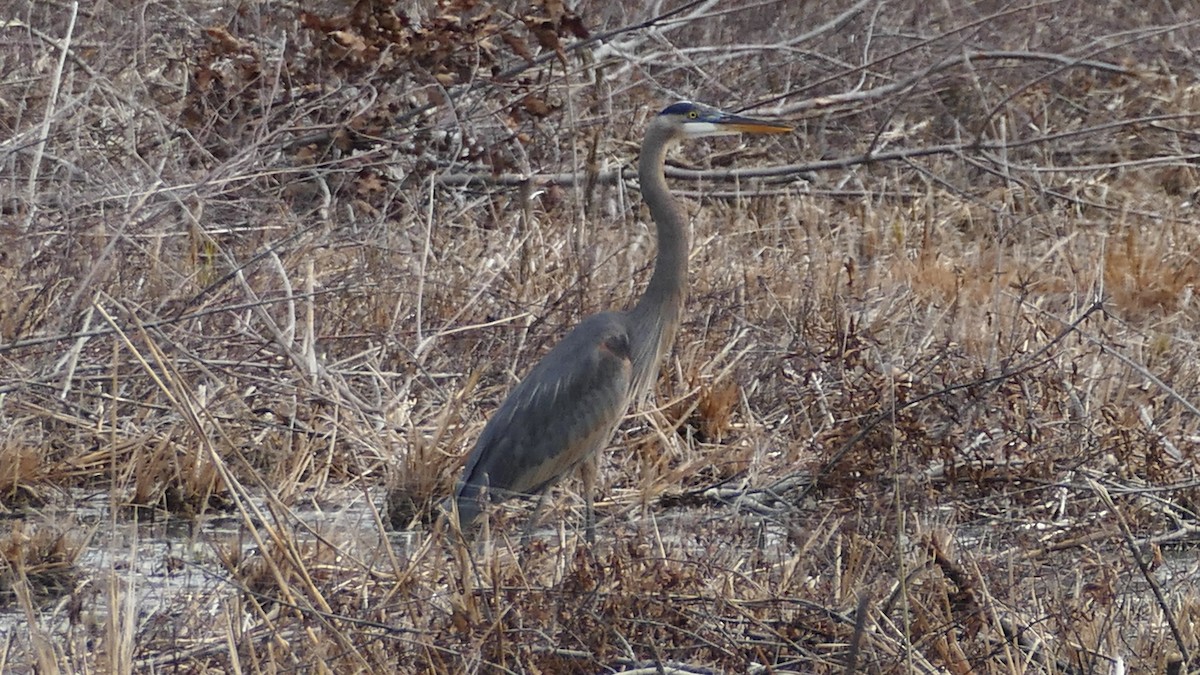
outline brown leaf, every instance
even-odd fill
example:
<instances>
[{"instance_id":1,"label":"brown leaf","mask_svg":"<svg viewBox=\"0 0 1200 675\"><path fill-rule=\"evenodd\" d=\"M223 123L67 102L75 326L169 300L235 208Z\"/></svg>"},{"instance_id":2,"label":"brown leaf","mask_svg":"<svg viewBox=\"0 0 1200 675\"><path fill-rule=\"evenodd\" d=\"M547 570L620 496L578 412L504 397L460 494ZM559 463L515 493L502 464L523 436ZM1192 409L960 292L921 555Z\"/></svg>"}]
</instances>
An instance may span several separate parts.
<instances>
[{"instance_id":1,"label":"brown leaf","mask_svg":"<svg viewBox=\"0 0 1200 675\"><path fill-rule=\"evenodd\" d=\"M345 17L324 17L301 10L299 18L302 27L312 30L317 30L325 32L346 27L347 23Z\"/></svg>"},{"instance_id":2,"label":"brown leaf","mask_svg":"<svg viewBox=\"0 0 1200 675\"><path fill-rule=\"evenodd\" d=\"M560 47L557 32L553 23L546 19L529 15L523 17L523 21L535 38L541 47L545 50L556 50Z\"/></svg>"},{"instance_id":3,"label":"brown leaf","mask_svg":"<svg viewBox=\"0 0 1200 675\"><path fill-rule=\"evenodd\" d=\"M386 192L387 187L386 183L377 173L371 172L363 172L356 182L356 190L359 195L363 197L367 197L373 194L382 194Z\"/></svg>"},{"instance_id":4,"label":"brown leaf","mask_svg":"<svg viewBox=\"0 0 1200 675\"><path fill-rule=\"evenodd\" d=\"M581 17L573 13L568 13L560 22L560 26L568 30L577 38L582 39L586 39L590 37L590 33L586 28Z\"/></svg>"},{"instance_id":5,"label":"brown leaf","mask_svg":"<svg viewBox=\"0 0 1200 675\"><path fill-rule=\"evenodd\" d=\"M216 26L205 29L205 33L214 44L214 51L219 54L228 54L241 52L245 48L245 44L229 33L227 28Z\"/></svg>"},{"instance_id":6,"label":"brown leaf","mask_svg":"<svg viewBox=\"0 0 1200 675\"><path fill-rule=\"evenodd\" d=\"M219 77L218 74L209 67L205 65L199 65L196 69L194 74L195 88L200 91L206 92L210 89L213 81Z\"/></svg>"},{"instance_id":7,"label":"brown leaf","mask_svg":"<svg viewBox=\"0 0 1200 675\"><path fill-rule=\"evenodd\" d=\"M564 4L562 0L541 0L541 3L546 13L552 21L557 22L560 20L566 11Z\"/></svg>"},{"instance_id":8,"label":"brown leaf","mask_svg":"<svg viewBox=\"0 0 1200 675\"><path fill-rule=\"evenodd\" d=\"M393 32L398 32L406 28L409 24L407 17L403 15L399 15L389 9L388 11L380 12L376 14L376 19L381 29Z\"/></svg>"},{"instance_id":9,"label":"brown leaf","mask_svg":"<svg viewBox=\"0 0 1200 675\"><path fill-rule=\"evenodd\" d=\"M367 45L362 36L356 33L340 30L336 30L328 33L329 37L341 47L349 52L361 54L366 51Z\"/></svg>"},{"instance_id":10,"label":"brown leaf","mask_svg":"<svg viewBox=\"0 0 1200 675\"><path fill-rule=\"evenodd\" d=\"M544 99L532 94L528 94L522 99L521 104L525 111L534 117L543 118L547 116L552 112L552 108L548 105Z\"/></svg>"},{"instance_id":11,"label":"brown leaf","mask_svg":"<svg viewBox=\"0 0 1200 675\"><path fill-rule=\"evenodd\" d=\"M566 66L566 55L560 43L555 25L549 20L531 16L527 16L522 19L542 48L547 51L554 51L558 56L561 62Z\"/></svg>"},{"instance_id":12,"label":"brown leaf","mask_svg":"<svg viewBox=\"0 0 1200 675\"><path fill-rule=\"evenodd\" d=\"M319 150L316 144L307 144L299 148L296 152L293 159L298 164L304 165L313 163L318 155Z\"/></svg>"},{"instance_id":13,"label":"brown leaf","mask_svg":"<svg viewBox=\"0 0 1200 675\"><path fill-rule=\"evenodd\" d=\"M528 63L532 63L534 59L532 54L526 45L521 39L509 32L505 31L500 34L502 39L513 52Z\"/></svg>"}]
</instances>

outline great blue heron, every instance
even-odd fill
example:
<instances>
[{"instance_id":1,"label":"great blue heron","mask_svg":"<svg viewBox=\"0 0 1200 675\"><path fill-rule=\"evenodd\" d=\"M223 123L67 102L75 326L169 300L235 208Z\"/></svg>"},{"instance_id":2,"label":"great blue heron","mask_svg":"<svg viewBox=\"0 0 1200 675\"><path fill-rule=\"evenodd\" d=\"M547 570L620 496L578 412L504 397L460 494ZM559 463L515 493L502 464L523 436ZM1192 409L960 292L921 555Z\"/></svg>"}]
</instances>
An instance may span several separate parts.
<instances>
[{"instance_id":1,"label":"great blue heron","mask_svg":"<svg viewBox=\"0 0 1200 675\"><path fill-rule=\"evenodd\" d=\"M742 133L768 134L792 131L789 126L730 114L699 104L681 101L662 110L647 127L637 168L642 194L657 228L657 254L653 273L645 292L631 310L607 312L587 317L529 371L487 423L468 458L455 492L460 527L464 532L481 512L483 495L495 503L516 495L539 494L576 467L583 467L588 538L593 539L592 456L608 442L631 403L637 399L654 378L679 325L685 296L689 241L684 218L667 187L663 169L667 150L682 139Z\"/></svg>"}]
</instances>

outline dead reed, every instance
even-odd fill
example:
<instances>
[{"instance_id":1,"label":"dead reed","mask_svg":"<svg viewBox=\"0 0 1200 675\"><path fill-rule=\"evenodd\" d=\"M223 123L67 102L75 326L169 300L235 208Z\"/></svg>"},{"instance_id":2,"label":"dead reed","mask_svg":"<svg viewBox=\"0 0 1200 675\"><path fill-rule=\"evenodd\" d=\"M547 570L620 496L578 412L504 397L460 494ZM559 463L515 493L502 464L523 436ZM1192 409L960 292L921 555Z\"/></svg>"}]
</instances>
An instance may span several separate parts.
<instances>
[{"instance_id":1,"label":"dead reed","mask_svg":"<svg viewBox=\"0 0 1200 675\"><path fill-rule=\"evenodd\" d=\"M636 3L431 1L401 11L390 2L221 4L151 1L131 15L122 5L20 2L0 23L0 626L0 672L722 672L1179 673L1196 660L1200 412L1198 175L1200 86L1190 54L1200 28L1171 4L1005 3L681 3L655 19ZM488 415L527 367L584 314L629 304L647 278L654 244L629 169L647 117L678 97L794 119L798 133L773 141L721 139L676 153L670 173L692 219L692 289L684 325L648 407L630 416L601 460L599 545L583 546L573 482L564 483L531 546L520 547L521 503L496 514L487 544L467 551L430 516ZM185 523L153 557L138 545L149 522ZM172 588L184 577L204 580L148 607L145 586Z\"/></svg>"}]
</instances>

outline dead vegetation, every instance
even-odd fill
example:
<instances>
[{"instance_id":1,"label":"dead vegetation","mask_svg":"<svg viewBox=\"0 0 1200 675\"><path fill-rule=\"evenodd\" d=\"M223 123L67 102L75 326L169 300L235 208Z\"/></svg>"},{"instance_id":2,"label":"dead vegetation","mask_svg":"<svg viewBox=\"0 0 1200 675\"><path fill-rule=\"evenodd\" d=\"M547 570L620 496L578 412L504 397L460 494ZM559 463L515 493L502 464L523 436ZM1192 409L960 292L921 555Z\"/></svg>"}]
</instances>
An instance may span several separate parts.
<instances>
[{"instance_id":1,"label":"dead vegetation","mask_svg":"<svg viewBox=\"0 0 1200 675\"><path fill-rule=\"evenodd\" d=\"M1196 567L1200 378L1198 339L1200 88L1194 52L1200 25L1171 3L926 3L678 2L651 16L636 3L381 2L216 4L166 0L137 5L16 2L0 20L0 618L0 671L357 672L724 672L1177 673L1196 668L1200 614ZM570 481L529 548L515 542L526 512L516 505L494 518L491 545L468 552L428 516L487 417L521 373L583 314L629 303L647 279L653 243L630 170L647 116L679 97L795 120L798 133L772 141L723 139L677 152L670 171L693 219L692 287L685 322L648 410L631 416L602 460L599 545L584 546ZM193 525L140 581L139 524L158 519ZM203 589L142 607L143 588L187 573L206 578ZM366 504L359 526L322 529L296 511L336 509ZM84 548L112 546L106 566L85 563ZM71 512L95 494L105 503L100 517ZM214 518L236 522L234 535L213 532Z\"/></svg>"}]
</instances>

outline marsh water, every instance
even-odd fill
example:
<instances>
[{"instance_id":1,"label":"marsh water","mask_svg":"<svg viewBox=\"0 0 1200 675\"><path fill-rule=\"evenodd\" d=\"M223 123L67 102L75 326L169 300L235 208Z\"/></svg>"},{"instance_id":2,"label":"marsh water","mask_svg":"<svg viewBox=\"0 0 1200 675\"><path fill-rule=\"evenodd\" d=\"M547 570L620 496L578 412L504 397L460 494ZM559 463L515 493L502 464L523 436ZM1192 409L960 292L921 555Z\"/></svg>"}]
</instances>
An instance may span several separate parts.
<instances>
[{"instance_id":1,"label":"marsh water","mask_svg":"<svg viewBox=\"0 0 1200 675\"><path fill-rule=\"evenodd\" d=\"M253 556L274 528L287 529L288 539L300 545L326 543L369 562L374 556L407 548L419 533L403 532L381 536L372 502L380 496L347 491L335 495L300 499L276 519L264 498L252 498L249 521L234 513L211 512L190 520L163 516L134 519L127 508L114 508L106 494L73 493L56 506L38 510L36 528L54 528L53 534L27 527L23 532L32 539L62 536L62 550L76 562L69 570L46 571L33 567L28 572L37 631L46 636L61 636L70 631L100 631L114 606L133 608L134 632L146 628L142 623L183 611L194 601L210 602L237 594L242 589L228 581L228 570ZM30 617L15 594L10 593L0 610L0 642L28 639Z\"/></svg>"},{"instance_id":2,"label":"marsh water","mask_svg":"<svg viewBox=\"0 0 1200 675\"><path fill-rule=\"evenodd\" d=\"M267 499L255 498L244 511L255 515L244 520L239 513L212 512L188 521L176 518L134 520L125 509L112 507L107 494L72 493L60 506L38 512L39 523L61 523L67 551L76 551L74 573L62 577L58 592L48 592L30 577L37 597L25 606L10 595L0 610L0 649L21 648L39 636L56 640L69 637L63 644L86 644L110 630L114 606L125 619L124 629L134 635L174 630L172 620L186 611L218 616L224 603L235 600L246 588L229 580L231 570L256 557L272 529L287 533L283 539L299 547L324 546L337 555L350 555L367 568L383 567L422 540L424 532L385 533L377 507L383 500L382 492L347 491L295 500L289 509L272 511ZM1185 546L1169 546L1151 575L1166 593L1194 588L1200 575L1194 551ZM993 550L1001 537L989 528L959 528L957 545L974 550ZM1127 599L1139 596L1152 603L1150 584L1132 568L1118 592ZM765 547L786 547L786 537L769 536Z\"/></svg>"}]
</instances>

